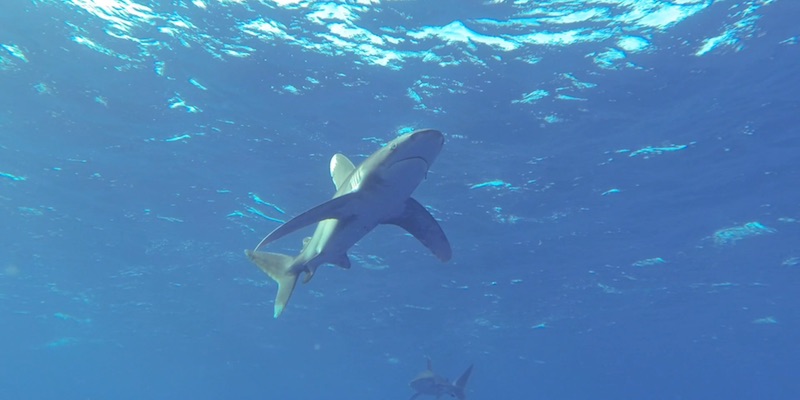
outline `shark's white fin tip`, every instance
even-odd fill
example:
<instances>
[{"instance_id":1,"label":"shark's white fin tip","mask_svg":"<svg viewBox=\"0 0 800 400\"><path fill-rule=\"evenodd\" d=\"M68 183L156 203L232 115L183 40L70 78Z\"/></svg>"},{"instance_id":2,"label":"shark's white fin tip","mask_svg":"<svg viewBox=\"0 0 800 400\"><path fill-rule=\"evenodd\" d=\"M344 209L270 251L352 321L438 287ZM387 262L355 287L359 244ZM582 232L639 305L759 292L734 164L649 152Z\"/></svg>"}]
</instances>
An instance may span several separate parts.
<instances>
[{"instance_id":1,"label":"shark's white fin tip","mask_svg":"<svg viewBox=\"0 0 800 400\"><path fill-rule=\"evenodd\" d=\"M245 250L246 256L264 272L277 283L278 287L274 308L274 318L277 318L282 312L291 296L296 284L298 276L298 272L291 269L295 258L282 254L252 251L250 250Z\"/></svg>"}]
</instances>

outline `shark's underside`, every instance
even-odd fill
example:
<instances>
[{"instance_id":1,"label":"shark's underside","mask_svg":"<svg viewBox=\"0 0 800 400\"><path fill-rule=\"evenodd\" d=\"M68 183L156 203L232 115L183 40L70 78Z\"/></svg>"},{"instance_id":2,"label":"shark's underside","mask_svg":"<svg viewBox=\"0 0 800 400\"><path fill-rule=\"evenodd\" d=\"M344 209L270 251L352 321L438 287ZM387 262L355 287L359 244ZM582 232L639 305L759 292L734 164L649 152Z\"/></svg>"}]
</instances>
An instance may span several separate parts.
<instances>
[{"instance_id":1,"label":"shark's underside","mask_svg":"<svg viewBox=\"0 0 800 400\"><path fill-rule=\"evenodd\" d=\"M300 273L305 272L304 282L308 282L321 264L331 264L346 268L351 266L346 252L376 226L382 224L396 225L406 230L434 253L441 261L448 261L452 254L448 239L434 217L417 201L410 196L423 179L440 151L445 137L437 130L420 130L396 138L370 156L357 167L344 155L336 154L331 161L331 175L337 190L332 199L306 211L275 229L260 242L254 250L245 250L246 255L279 285L273 313L276 318L281 314L293 291ZM296 257L260 251L266 245L284 236L314 223L318 224L312 236L304 240L302 249Z\"/></svg>"}]
</instances>

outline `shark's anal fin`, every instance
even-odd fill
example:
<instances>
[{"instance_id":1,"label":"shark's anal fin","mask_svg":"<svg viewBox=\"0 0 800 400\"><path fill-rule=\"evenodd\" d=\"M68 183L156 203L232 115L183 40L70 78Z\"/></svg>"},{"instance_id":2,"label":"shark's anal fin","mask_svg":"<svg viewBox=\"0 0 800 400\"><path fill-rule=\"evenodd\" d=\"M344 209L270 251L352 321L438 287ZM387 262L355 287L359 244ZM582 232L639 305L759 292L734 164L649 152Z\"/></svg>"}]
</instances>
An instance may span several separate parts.
<instances>
[{"instance_id":1,"label":"shark's anal fin","mask_svg":"<svg viewBox=\"0 0 800 400\"><path fill-rule=\"evenodd\" d=\"M353 199L357 196L358 193L348 193L330 200L306 211L278 227L261 240L254 250L257 251L266 245L282 237L299 229L326 219L340 219L348 215L348 209L352 210Z\"/></svg>"},{"instance_id":2,"label":"shark's anal fin","mask_svg":"<svg viewBox=\"0 0 800 400\"><path fill-rule=\"evenodd\" d=\"M452 252L450 244L445 234L439 224L429 212L418 202L412 198L408 198L405 203L405 208L401 215L395 218L385 221L383 223L396 225L406 230L436 255L441 261L446 262L452 257Z\"/></svg>"},{"instance_id":3,"label":"shark's anal fin","mask_svg":"<svg viewBox=\"0 0 800 400\"><path fill-rule=\"evenodd\" d=\"M337 190L346 182L348 178L356 168L352 162L345 155L337 153L332 158L330 164L330 170L331 176Z\"/></svg>"},{"instance_id":4,"label":"shark's anal fin","mask_svg":"<svg viewBox=\"0 0 800 400\"><path fill-rule=\"evenodd\" d=\"M338 266L345 269L349 269L351 266L351 262L349 258L345 252L342 256L337 259L330 261L330 265L331 264ZM312 279L315 274L316 268L307 270L302 283L306 284Z\"/></svg>"},{"instance_id":5,"label":"shark's anal fin","mask_svg":"<svg viewBox=\"0 0 800 400\"><path fill-rule=\"evenodd\" d=\"M313 277L315 273L315 271L309 271L311 270L307 271L303 278L303 284L305 284L309 282Z\"/></svg>"},{"instance_id":6,"label":"shark's anal fin","mask_svg":"<svg viewBox=\"0 0 800 400\"><path fill-rule=\"evenodd\" d=\"M296 285L299 272L292 270L292 266L294 258L283 254L262 252L245 250L246 256L263 271L278 284L278 290L275 301L274 308L274 318L278 318L288 302Z\"/></svg>"}]
</instances>

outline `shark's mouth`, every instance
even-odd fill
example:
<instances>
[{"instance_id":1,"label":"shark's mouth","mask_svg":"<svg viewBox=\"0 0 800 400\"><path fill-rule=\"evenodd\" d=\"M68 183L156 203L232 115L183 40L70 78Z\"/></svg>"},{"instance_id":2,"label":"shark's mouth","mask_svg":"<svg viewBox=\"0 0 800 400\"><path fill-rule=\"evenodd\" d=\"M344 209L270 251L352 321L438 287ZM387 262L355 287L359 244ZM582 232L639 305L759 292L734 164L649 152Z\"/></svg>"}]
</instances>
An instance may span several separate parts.
<instances>
[{"instance_id":1,"label":"shark's mouth","mask_svg":"<svg viewBox=\"0 0 800 400\"><path fill-rule=\"evenodd\" d=\"M417 156L413 157L410 157L401 159L394 163L399 163L407 161L416 160L420 160L425 164L426 168L426 169L430 169L430 164L427 159L423 157Z\"/></svg>"},{"instance_id":2,"label":"shark's mouth","mask_svg":"<svg viewBox=\"0 0 800 400\"><path fill-rule=\"evenodd\" d=\"M431 165L426 158L418 156L409 157L398 160L392 164L394 165L392 166L403 165L409 166L410 162L421 161L422 165L424 165L424 171L418 171L423 173L425 179L427 179L427 175ZM421 167L418 163L415 169Z\"/></svg>"}]
</instances>

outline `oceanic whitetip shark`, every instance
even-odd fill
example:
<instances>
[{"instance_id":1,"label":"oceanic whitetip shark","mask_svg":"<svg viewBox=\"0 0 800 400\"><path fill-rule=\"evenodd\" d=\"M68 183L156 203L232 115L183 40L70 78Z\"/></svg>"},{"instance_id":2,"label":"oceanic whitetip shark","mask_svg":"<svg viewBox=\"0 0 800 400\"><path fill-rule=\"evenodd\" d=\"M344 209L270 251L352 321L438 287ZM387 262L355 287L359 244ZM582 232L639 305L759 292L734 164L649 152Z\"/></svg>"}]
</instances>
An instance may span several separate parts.
<instances>
[{"instance_id":1,"label":"oceanic whitetip shark","mask_svg":"<svg viewBox=\"0 0 800 400\"><path fill-rule=\"evenodd\" d=\"M466 383L470 376L473 367L471 364L462 375L457 379L455 383L451 383L445 378L433 372L431 360L428 357L427 364L427 370L422 372L408 384L417 392L409 400L413 400L422 395L428 395L435 396L437 399L443 395L449 395L460 400L464 400L466 396L464 391Z\"/></svg>"},{"instance_id":2,"label":"oceanic whitetip shark","mask_svg":"<svg viewBox=\"0 0 800 400\"><path fill-rule=\"evenodd\" d=\"M434 217L417 201L410 196L423 179L440 152L445 138L440 131L426 129L399 136L374 153L356 168L346 156L337 153L331 160L330 171L336 190L332 199L308 210L273 230L252 250L245 250L246 256L279 285L274 306L274 318L278 317L284 309L295 287L299 274L305 271L304 284L310 280L319 266L323 264L331 264L348 269L351 264L346 252L356 243L379 224L396 225L406 230L428 248L441 260L445 262L451 258L452 252L448 239ZM264 246L288 234L316 222L316 229L311 237L305 239L302 250L296 257L259 251Z\"/></svg>"}]
</instances>

